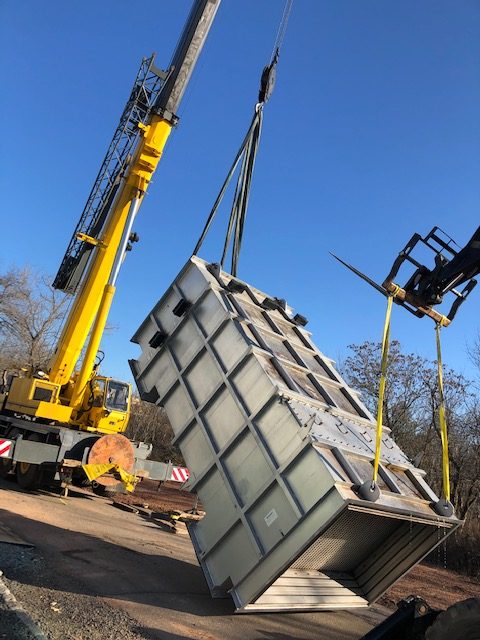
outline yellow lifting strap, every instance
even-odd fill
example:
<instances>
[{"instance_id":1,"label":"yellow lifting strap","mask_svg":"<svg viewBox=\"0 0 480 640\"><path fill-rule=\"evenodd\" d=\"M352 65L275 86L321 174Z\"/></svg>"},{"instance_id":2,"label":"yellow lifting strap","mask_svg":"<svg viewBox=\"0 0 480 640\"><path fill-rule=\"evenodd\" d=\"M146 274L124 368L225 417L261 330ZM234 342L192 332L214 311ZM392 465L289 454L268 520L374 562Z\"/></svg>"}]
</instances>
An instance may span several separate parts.
<instances>
[{"instance_id":1,"label":"yellow lifting strap","mask_svg":"<svg viewBox=\"0 0 480 640\"><path fill-rule=\"evenodd\" d=\"M443 486L443 491L445 500L450 502L449 460L447 427L445 405L443 381L443 370L440 335L442 323L436 323L435 329L436 333L437 361L438 382L439 404L439 408L438 412L440 432L442 448L442 464Z\"/></svg>"},{"instance_id":2,"label":"yellow lifting strap","mask_svg":"<svg viewBox=\"0 0 480 640\"><path fill-rule=\"evenodd\" d=\"M119 465L112 463L106 464L85 464L81 466L90 481L94 481L101 476L112 471L118 474L127 491L132 492L135 488L136 483L139 479L134 475L130 474L123 469Z\"/></svg>"},{"instance_id":3,"label":"yellow lifting strap","mask_svg":"<svg viewBox=\"0 0 480 640\"><path fill-rule=\"evenodd\" d=\"M387 297L387 307L382 339L381 371L380 375L379 390L377 409L376 432L375 457L374 459L372 484L375 485L378 477L378 471L380 459L382 439L383 419L383 413L384 397L386 384L388 357L390 334L390 328L392 305L396 292Z\"/></svg>"},{"instance_id":4,"label":"yellow lifting strap","mask_svg":"<svg viewBox=\"0 0 480 640\"><path fill-rule=\"evenodd\" d=\"M377 482L381 451L383 423L383 409L387 375L388 356L390 336L390 331L392 304L397 291L393 291L388 297L382 340L381 365L377 410L375 455L373 469L372 486ZM443 381L443 369L441 349L440 333L442 326L447 326L441 321L436 323L437 372L438 376L439 404L439 422L442 447L442 461L443 493L446 501L450 502L449 460L447 427Z\"/></svg>"}]
</instances>

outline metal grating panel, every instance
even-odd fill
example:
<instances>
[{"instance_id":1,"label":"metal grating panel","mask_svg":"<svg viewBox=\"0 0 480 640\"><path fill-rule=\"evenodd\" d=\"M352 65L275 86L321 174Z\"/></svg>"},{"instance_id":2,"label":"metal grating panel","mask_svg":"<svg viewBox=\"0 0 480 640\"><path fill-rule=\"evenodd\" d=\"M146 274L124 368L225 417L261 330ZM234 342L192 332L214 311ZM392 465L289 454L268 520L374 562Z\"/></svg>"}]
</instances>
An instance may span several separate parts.
<instances>
[{"instance_id":1,"label":"metal grating panel","mask_svg":"<svg viewBox=\"0 0 480 640\"><path fill-rule=\"evenodd\" d=\"M365 558L370 556L377 549L398 529L398 521L391 519L382 519L375 515L347 510L291 565L291 569L322 570L333 570L351 573ZM351 537L354 531L354 538Z\"/></svg>"}]
</instances>

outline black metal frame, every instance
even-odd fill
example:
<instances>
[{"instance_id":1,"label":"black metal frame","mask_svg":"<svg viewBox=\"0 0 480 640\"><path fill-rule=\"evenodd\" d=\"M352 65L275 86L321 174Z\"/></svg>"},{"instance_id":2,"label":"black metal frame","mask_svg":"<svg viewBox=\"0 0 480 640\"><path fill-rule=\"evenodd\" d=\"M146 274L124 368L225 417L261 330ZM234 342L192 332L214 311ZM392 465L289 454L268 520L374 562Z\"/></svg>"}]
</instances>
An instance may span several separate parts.
<instances>
[{"instance_id":1,"label":"black metal frame","mask_svg":"<svg viewBox=\"0 0 480 640\"><path fill-rule=\"evenodd\" d=\"M448 293L452 293L456 297L447 315L448 320L453 319L459 307L465 300L477 284L473 276L480 273L480 227L462 250L455 241L436 225L423 239L419 234L415 233L397 257L383 285L386 290L393 284L400 268L405 261L413 265L416 269L403 288L405 292L421 302L422 307L427 308L442 303L444 296ZM411 253L420 242L435 253L435 267L430 270L412 257ZM417 317L423 317L425 313L409 301L395 300ZM455 286L461 284L465 285L461 291L457 290ZM447 259L445 252L450 255ZM457 245L458 250L452 246Z\"/></svg>"},{"instance_id":2,"label":"black metal frame","mask_svg":"<svg viewBox=\"0 0 480 640\"><path fill-rule=\"evenodd\" d=\"M418 596L411 595L397 603L397 610L382 622L361 638L360 640L421 640L425 638L425 633L435 620L441 611L431 608L425 600Z\"/></svg>"}]
</instances>

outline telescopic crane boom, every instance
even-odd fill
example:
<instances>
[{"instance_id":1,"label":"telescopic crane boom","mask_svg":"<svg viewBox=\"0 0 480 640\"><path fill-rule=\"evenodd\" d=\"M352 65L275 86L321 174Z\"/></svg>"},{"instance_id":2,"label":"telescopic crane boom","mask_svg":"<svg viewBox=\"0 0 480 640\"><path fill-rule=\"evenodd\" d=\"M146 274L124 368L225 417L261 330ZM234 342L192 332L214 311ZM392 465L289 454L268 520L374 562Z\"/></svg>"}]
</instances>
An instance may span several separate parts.
<instances>
[{"instance_id":1,"label":"telescopic crane boom","mask_svg":"<svg viewBox=\"0 0 480 640\"><path fill-rule=\"evenodd\" d=\"M221 0L195 0L169 67L165 73L157 70L150 59L142 78L137 80L82 217L55 279L54 286L68 292L75 292L75 298L46 373L31 372L30 377L13 379L4 408L41 419L69 424L88 430L107 432L124 431L127 425L130 393L129 385L96 375L95 361L113 297L120 268L131 242L136 239L132 226L171 131L178 121L177 111L182 97L205 41ZM75 371L81 352L86 347L80 371ZM109 170L113 165L115 169L114 176Z\"/></svg>"}]
</instances>

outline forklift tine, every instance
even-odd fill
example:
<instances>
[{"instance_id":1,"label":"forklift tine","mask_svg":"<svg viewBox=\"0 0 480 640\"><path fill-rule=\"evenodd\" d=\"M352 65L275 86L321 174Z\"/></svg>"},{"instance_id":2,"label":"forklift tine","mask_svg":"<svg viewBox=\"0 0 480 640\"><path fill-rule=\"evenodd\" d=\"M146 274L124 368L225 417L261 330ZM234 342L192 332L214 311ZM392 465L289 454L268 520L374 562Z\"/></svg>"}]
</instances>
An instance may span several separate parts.
<instances>
[{"instance_id":1,"label":"forklift tine","mask_svg":"<svg viewBox=\"0 0 480 640\"><path fill-rule=\"evenodd\" d=\"M361 278L386 297L388 297L388 293L379 285L367 276L351 265L340 258L334 254L330 252L330 253L334 258Z\"/></svg>"}]
</instances>

